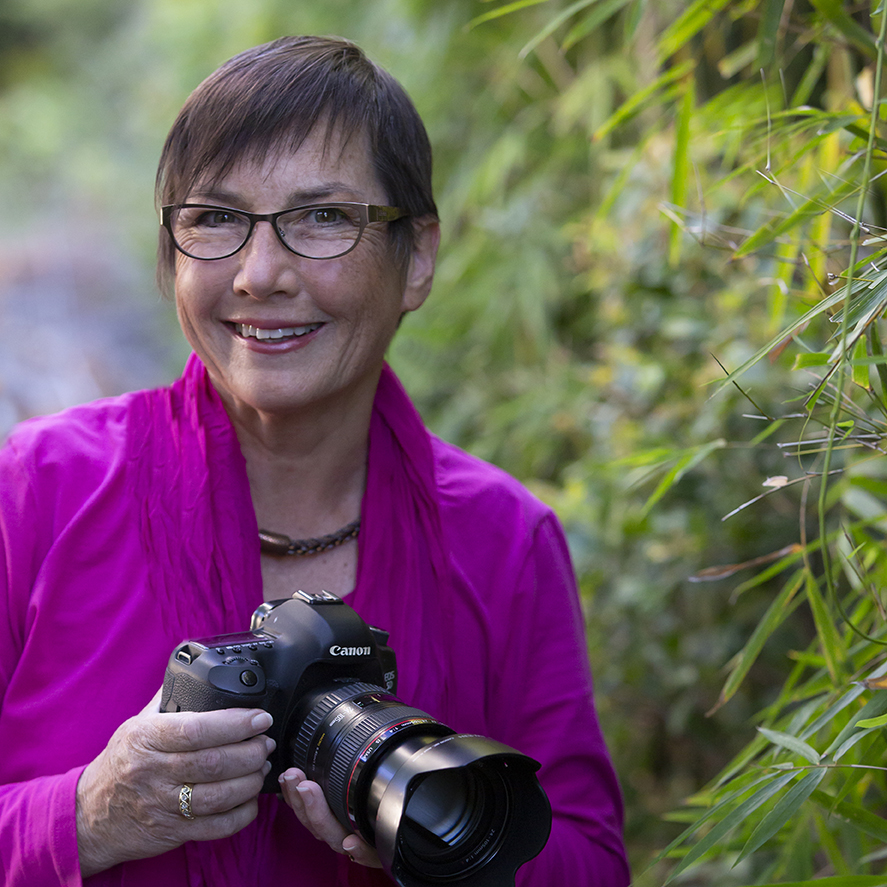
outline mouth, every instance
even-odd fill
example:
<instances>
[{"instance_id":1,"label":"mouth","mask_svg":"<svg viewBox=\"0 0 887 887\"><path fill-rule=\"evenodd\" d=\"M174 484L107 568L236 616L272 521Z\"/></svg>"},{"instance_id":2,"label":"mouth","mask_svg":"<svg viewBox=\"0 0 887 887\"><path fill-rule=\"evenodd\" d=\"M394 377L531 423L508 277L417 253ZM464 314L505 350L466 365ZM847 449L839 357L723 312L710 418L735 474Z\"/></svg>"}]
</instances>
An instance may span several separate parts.
<instances>
[{"instance_id":1,"label":"mouth","mask_svg":"<svg viewBox=\"0 0 887 887\"><path fill-rule=\"evenodd\" d=\"M281 341L300 338L320 328L323 323L315 323L302 326L287 327L268 329L240 323L232 323L233 327L237 334L244 338L253 338L260 341Z\"/></svg>"}]
</instances>

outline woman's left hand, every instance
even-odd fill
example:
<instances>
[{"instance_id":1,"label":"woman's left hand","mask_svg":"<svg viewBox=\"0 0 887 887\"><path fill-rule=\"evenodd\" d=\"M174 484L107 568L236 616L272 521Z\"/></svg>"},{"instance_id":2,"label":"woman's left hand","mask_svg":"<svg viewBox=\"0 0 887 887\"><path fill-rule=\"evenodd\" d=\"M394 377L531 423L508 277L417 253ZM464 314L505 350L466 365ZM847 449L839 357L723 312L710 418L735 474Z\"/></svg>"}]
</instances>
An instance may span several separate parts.
<instances>
[{"instance_id":1,"label":"woman's left hand","mask_svg":"<svg viewBox=\"0 0 887 887\"><path fill-rule=\"evenodd\" d=\"M279 778L283 797L305 827L319 840L326 842L335 852L349 856L355 862L369 867L382 868L381 863L375 849L356 834L345 829L334 816L325 798L320 785L307 779L303 771L291 767Z\"/></svg>"}]
</instances>

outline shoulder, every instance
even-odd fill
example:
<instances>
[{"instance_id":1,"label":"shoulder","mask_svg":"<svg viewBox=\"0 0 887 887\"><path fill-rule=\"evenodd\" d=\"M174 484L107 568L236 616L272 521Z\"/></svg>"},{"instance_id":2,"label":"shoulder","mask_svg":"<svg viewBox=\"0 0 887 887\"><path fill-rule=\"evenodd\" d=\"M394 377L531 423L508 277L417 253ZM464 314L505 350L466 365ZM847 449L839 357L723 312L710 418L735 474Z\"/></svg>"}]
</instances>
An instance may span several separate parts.
<instances>
[{"instance_id":1,"label":"shoulder","mask_svg":"<svg viewBox=\"0 0 887 887\"><path fill-rule=\"evenodd\" d=\"M484 519L493 518L524 523L531 527L552 514L551 509L529 491L523 484L503 470L472 455L436 437L431 434L432 449L434 456L436 481L442 507L462 514L473 513Z\"/></svg>"},{"instance_id":2,"label":"shoulder","mask_svg":"<svg viewBox=\"0 0 887 887\"><path fill-rule=\"evenodd\" d=\"M11 430L0 451L0 487L6 487L6 493L20 496L27 494L46 504L53 501L58 509L63 502L85 501L106 484L123 482L128 467L136 463L155 422L158 410L169 411L164 405L167 389L154 389L129 393L68 408L58 413L25 420Z\"/></svg>"},{"instance_id":3,"label":"shoulder","mask_svg":"<svg viewBox=\"0 0 887 887\"><path fill-rule=\"evenodd\" d=\"M81 470L88 462L98 459L107 464L108 458L125 439L133 407L144 393L138 392L72 407L53 415L37 417L23 421L11 431L2 452L34 470L49 471L62 464L70 466L74 464Z\"/></svg>"},{"instance_id":4,"label":"shoulder","mask_svg":"<svg viewBox=\"0 0 887 887\"><path fill-rule=\"evenodd\" d=\"M443 532L451 555L465 566L474 564L472 572L484 563L488 569L505 571L510 574L522 569L529 557L540 555L540 545L548 549L551 538L562 539L562 530L554 512L516 479L505 471L431 435L437 490Z\"/></svg>"}]
</instances>

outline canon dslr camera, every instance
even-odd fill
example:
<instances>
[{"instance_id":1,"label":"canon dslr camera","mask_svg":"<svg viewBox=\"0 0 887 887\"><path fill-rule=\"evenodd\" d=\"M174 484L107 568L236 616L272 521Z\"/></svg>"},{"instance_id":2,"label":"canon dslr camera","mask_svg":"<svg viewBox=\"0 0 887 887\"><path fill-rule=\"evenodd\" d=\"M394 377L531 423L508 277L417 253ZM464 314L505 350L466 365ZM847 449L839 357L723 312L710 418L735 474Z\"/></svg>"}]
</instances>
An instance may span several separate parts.
<instances>
[{"instance_id":1,"label":"canon dslr camera","mask_svg":"<svg viewBox=\"0 0 887 887\"><path fill-rule=\"evenodd\" d=\"M316 595L298 592L290 599L266 603L255 612L250 631L184 642L173 651L163 683L162 712L214 710L235 707L264 708L275 721L268 733L277 743L263 791L278 792L277 776L292 765L320 784L336 818L375 847L386 871L402 887L449 884L471 887L513 887L516 869L539 853L548 839L551 822L550 804L535 775L538 763L506 746L483 736L461 734L395 698L396 672L394 652L386 645L388 634L367 624L347 604L326 592Z\"/></svg>"}]
</instances>

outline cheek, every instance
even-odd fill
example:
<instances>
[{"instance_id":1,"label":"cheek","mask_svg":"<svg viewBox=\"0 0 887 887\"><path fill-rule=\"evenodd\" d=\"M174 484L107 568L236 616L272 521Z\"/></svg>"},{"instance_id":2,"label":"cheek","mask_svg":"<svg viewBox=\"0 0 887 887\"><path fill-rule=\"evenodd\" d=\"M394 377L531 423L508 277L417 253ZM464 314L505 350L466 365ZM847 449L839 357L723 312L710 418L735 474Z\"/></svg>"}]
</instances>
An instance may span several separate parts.
<instances>
[{"instance_id":1,"label":"cheek","mask_svg":"<svg viewBox=\"0 0 887 887\"><path fill-rule=\"evenodd\" d=\"M404 289L404 278L392 260L390 250L379 247L360 254L346 256L342 262L336 268L322 269L325 275L314 278L331 299L338 301L342 308L356 315L368 315L378 318L389 313L400 315ZM361 242L359 249L365 245Z\"/></svg>"},{"instance_id":2,"label":"cheek","mask_svg":"<svg viewBox=\"0 0 887 887\"><path fill-rule=\"evenodd\" d=\"M213 302L215 293L220 291L219 270L206 263L199 263L182 256L183 261L176 263L174 286L175 301L179 315L196 316L206 311Z\"/></svg>"}]
</instances>

